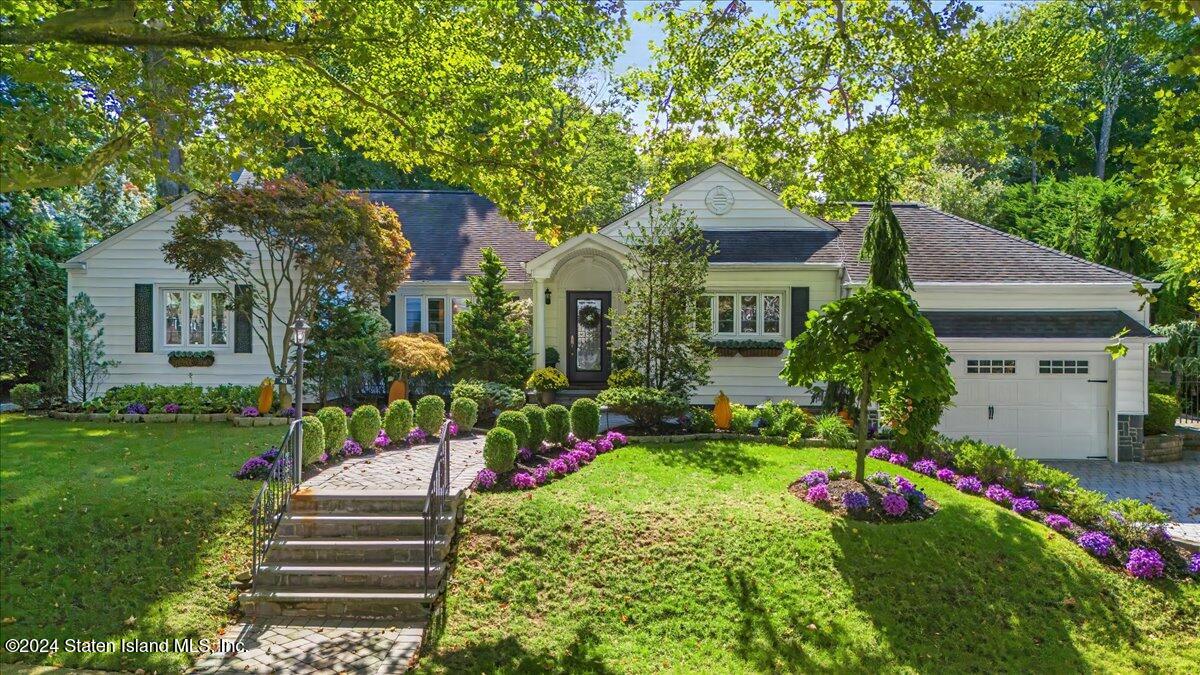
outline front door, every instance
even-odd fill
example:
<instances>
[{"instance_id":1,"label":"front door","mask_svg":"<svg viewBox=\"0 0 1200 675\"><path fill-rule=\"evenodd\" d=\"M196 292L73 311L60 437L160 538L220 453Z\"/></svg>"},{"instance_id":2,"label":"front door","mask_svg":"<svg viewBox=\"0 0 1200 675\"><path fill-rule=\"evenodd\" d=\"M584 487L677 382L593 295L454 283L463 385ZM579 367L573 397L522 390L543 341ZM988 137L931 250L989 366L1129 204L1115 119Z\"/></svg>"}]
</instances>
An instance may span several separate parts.
<instances>
[{"instance_id":1,"label":"front door","mask_svg":"<svg viewBox=\"0 0 1200 675\"><path fill-rule=\"evenodd\" d=\"M611 292L567 291L567 310L568 348L566 373L571 384L585 386L601 386L606 382L610 368L609 340L610 330L608 315L611 302Z\"/></svg>"}]
</instances>

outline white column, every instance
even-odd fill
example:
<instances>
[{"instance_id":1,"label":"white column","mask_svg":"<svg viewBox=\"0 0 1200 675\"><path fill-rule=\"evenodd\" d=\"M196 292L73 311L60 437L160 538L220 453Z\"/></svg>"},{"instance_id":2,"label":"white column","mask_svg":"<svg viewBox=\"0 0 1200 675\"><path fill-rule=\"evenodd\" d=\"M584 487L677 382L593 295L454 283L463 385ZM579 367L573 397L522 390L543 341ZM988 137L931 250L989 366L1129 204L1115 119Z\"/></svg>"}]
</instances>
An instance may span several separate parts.
<instances>
[{"instance_id":1,"label":"white column","mask_svg":"<svg viewBox=\"0 0 1200 675\"><path fill-rule=\"evenodd\" d=\"M533 350L535 358L535 368L541 368L545 366L545 280L534 277L533 282L533 315L532 326Z\"/></svg>"}]
</instances>

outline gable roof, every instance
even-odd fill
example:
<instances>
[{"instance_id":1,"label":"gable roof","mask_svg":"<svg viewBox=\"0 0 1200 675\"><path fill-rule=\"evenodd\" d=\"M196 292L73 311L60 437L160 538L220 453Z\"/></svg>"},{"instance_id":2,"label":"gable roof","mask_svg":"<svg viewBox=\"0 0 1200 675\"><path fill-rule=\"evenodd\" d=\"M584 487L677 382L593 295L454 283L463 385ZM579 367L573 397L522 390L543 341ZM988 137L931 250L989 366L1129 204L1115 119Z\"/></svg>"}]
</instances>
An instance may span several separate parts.
<instances>
[{"instance_id":1,"label":"gable roof","mask_svg":"<svg viewBox=\"0 0 1200 675\"><path fill-rule=\"evenodd\" d=\"M1030 338L1085 339L1097 338L1109 341L1124 329L1128 338L1157 338L1155 333L1124 312L1119 310L1057 311L971 311L922 310L921 314L929 320L938 338L995 338L1026 339Z\"/></svg>"}]
</instances>

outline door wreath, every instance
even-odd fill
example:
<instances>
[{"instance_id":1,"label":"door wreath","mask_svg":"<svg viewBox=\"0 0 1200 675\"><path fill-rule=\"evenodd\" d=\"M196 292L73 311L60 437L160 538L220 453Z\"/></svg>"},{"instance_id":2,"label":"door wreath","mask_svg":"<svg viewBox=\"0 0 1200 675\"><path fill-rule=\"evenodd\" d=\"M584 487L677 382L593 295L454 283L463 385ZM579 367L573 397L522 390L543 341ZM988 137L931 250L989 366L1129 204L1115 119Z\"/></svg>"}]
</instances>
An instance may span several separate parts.
<instances>
[{"instance_id":1,"label":"door wreath","mask_svg":"<svg viewBox=\"0 0 1200 675\"><path fill-rule=\"evenodd\" d=\"M593 306L586 306L579 311L577 320L580 326L590 329L594 329L600 325L601 317L601 313L599 309Z\"/></svg>"}]
</instances>

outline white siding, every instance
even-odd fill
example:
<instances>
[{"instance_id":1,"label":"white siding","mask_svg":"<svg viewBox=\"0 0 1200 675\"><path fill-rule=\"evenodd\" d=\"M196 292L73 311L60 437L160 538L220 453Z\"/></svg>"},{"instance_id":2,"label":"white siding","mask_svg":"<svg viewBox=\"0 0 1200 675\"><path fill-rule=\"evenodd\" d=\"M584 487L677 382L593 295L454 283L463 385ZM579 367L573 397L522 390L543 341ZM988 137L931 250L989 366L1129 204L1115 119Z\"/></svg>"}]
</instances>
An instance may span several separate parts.
<instances>
[{"instance_id":1,"label":"white siding","mask_svg":"<svg viewBox=\"0 0 1200 675\"><path fill-rule=\"evenodd\" d=\"M170 230L180 215L190 210L186 202L181 208L161 210L125 232L99 246L86 260L86 270L70 269L68 273L68 299L72 299L81 291L87 293L99 312L104 314L104 340L107 357L121 362L112 372L101 390L124 384L173 384L190 383L207 386L230 383L252 386L273 375L264 345L255 336L252 354L233 353L233 322L229 325L230 337L228 347L214 347L215 363L210 367L175 368L167 362L167 353L174 350L201 349L177 346L165 347L160 288L189 286L187 274L164 261L161 247L170 237ZM134 344L134 284L154 284L154 352L137 353ZM276 339L281 341L283 328L280 322L276 329ZM201 284L197 288L216 288L213 284Z\"/></svg>"},{"instance_id":2,"label":"white siding","mask_svg":"<svg viewBox=\"0 0 1200 675\"><path fill-rule=\"evenodd\" d=\"M1147 413L1147 362L1147 345L1130 345L1127 355L1115 361L1116 385L1115 397L1116 401L1116 413L1121 414L1139 414L1143 415Z\"/></svg>"},{"instance_id":3,"label":"white siding","mask_svg":"<svg viewBox=\"0 0 1200 675\"><path fill-rule=\"evenodd\" d=\"M1145 323L1149 323L1148 309L1139 309L1142 303L1141 299L1131 291L1133 286L1093 286L1040 284L1022 285L1018 284L986 285L965 284L957 285L918 285L912 295L922 309L963 310L1078 310L1093 309L1120 310Z\"/></svg>"}]
</instances>

